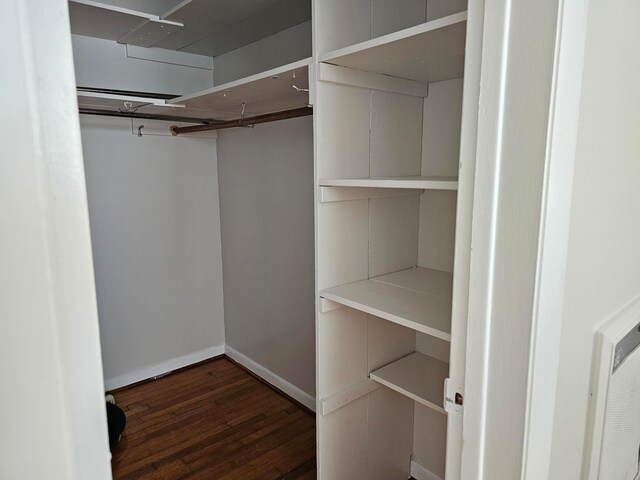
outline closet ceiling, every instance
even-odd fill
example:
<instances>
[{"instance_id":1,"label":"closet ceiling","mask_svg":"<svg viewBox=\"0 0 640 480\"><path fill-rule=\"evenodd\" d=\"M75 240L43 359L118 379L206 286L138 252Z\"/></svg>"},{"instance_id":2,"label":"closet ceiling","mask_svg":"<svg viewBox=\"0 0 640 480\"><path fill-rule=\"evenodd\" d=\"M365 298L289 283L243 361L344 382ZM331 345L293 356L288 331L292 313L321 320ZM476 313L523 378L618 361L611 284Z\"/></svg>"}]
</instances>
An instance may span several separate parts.
<instances>
[{"instance_id":1,"label":"closet ceiling","mask_svg":"<svg viewBox=\"0 0 640 480\"><path fill-rule=\"evenodd\" d=\"M69 0L72 33L108 39L124 43L146 47L156 47L215 57L236 49L311 19L311 2L305 0L103 0L99 3L88 0Z\"/></svg>"}]
</instances>

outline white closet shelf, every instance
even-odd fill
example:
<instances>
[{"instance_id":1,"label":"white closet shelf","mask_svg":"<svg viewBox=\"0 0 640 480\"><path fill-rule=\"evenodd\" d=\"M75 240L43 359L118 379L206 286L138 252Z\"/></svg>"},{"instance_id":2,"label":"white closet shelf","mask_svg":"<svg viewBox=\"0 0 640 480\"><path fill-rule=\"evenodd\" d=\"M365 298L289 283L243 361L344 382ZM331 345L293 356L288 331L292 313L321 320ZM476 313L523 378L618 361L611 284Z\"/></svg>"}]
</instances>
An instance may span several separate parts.
<instances>
[{"instance_id":1,"label":"white closet shelf","mask_svg":"<svg viewBox=\"0 0 640 480\"><path fill-rule=\"evenodd\" d=\"M144 47L149 47L180 30L185 25L181 23L163 19L158 16L113 5L89 0L69 0L69 9L71 31L75 34L96 37Z\"/></svg>"},{"instance_id":2,"label":"white closet shelf","mask_svg":"<svg viewBox=\"0 0 640 480\"><path fill-rule=\"evenodd\" d=\"M207 112L208 116L220 120L237 120L243 116L248 117L288 110L307 106L309 99L307 89L309 88L308 69L312 59L308 58L254 75L191 94L171 99L167 103L173 105L183 105L190 109Z\"/></svg>"},{"instance_id":3,"label":"white closet shelf","mask_svg":"<svg viewBox=\"0 0 640 480\"><path fill-rule=\"evenodd\" d=\"M415 351L411 354L370 373L370 378L375 381L408 397L425 406L445 414L443 406L444 382L448 375L449 367L447 363Z\"/></svg>"},{"instance_id":4,"label":"white closet shelf","mask_svg":"<svg viewBox=\"0 0 640 480\"><path fill-rule=\"evenodd\" d=\"M423 82L435 82L462 77L464 68L464 61L467 11L465 11L425 23L324 54L319 57L319 61L349 68Z\"/></svg>"},{"instance_id":5,"label":"white closet shelf","mask_svg":"<svg viewBox=\"0 0 640 480\"><path fill-rule=\"evenodd\" d=\"M458 186L458 177L415 176L405 176L403 177L373 178L356 178L334 179L323 179L319 181L319 186L336 187L350 187L379 188L439 190L457 190Z\"/></svg>"},{"instance_id":6,"label":"white closet shelf","mask_svg":"<svg viewBox=\"0 0 640 480\"><path fill-rule=\"evenodd\" d=\"M451 307L452 273L419 267L409 269L365 280L342 285L323 290L319 293L322 298L356 309L446 341L451 341Z\"/></svg>"}]
</instances>

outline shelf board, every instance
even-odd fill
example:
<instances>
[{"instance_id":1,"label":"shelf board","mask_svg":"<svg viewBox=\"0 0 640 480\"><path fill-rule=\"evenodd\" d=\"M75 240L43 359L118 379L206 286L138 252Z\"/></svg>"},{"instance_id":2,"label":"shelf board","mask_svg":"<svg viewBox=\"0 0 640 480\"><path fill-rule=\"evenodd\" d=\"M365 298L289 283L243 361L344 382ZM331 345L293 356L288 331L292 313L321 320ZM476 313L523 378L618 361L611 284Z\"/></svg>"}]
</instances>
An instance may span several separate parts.
<instances>
[{"instance_id":1,"label":"shelf board","mask_svg":"<svg viewBox=\"0 0 640 480\"><path fill-rule=\"evenodd\" d=\"M420 267L408 269L382 276L325 289L320 292L321 297L387 320L446 341L451 341L451 304L452 274Z\"/></svg>"},{"instance_id":2,"label":"shelf board","mask_svg":"<svg viewBox=\"0 0 640 480\"><path fill-rule=\"evenodd\" d=\"M155 15L90 0L69 0L69 11L71 31L75 34L106 39L139 46L148 47L160 40L173 34L183 27L182 23L165 20Z\"/></svg>"},{"instance_id":3,"label":"shelf board","mask_svg":"<svg viewBox=\"0 0 640 480\"><path fill-rule=\"evenodd\" d=\"M418 352L415 352L409 355L370 373L371 379L412 399L427 407L431 408L442 413L446 413L443 407L444 381L448 376L449 367L447 363L441 361Z\"/></svg>"},{"instance_id":4,"label":"shelf board","mask_svg":"<svg viewBox=\"0 0 640 480\"><path fill-rule=\"evenodd\" d=\"M413 176L406 176L404 177L370 178L323 179L319 181L319 186L336 187L351 187L374 188L414 189L435 190L457 190L458 186L458 177Z\"/></svg>"},{"instance_id":5,"label":"shelf board","mask_svg":"<svg viewBox=\"0 0 640 480\"><path fill-rule=\"evenodd\" d=\"M349 68L423 82L435 82L462 77L464 68L464 60L467 12L461 12L373 39L324 54L319 57L319 61Z\"/></svg>"},{"instance_id":6,"label":"shelf board","mask_svg":"<svg viewBox=\"0 0 640 480\"><path fill-rule=\"evenodd\" d=\"M303 89L309 89L308 68L312 60L309 58L280 67L192 94L186 95L167 101L168 104L186 106L188 110L207 112L207 116L219 120L236 120L242 117L243 101L245 104L245 116L248 117L277 112L307 106L309 99L308 92L295 90L294 86Z\"/></svg>"}]
</instances>

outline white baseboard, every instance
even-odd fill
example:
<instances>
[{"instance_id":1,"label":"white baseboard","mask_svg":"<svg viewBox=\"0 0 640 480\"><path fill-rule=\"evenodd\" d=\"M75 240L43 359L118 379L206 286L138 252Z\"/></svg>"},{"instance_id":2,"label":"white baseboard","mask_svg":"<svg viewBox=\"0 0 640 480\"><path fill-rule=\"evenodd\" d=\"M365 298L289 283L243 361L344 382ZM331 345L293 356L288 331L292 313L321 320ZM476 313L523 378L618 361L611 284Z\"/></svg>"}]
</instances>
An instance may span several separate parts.
<instances>
[{"instance_id":1,"label":"white baseboard","mask_svg":"<svg viewBox=\"0 0 640 480\"><path fill-rule=\"evenodd\" d=\"M105 391L107 391L126 386L140 381L145 380L169 373L171 371L191 365L225 353L225 349L224 345L215 346L155 364L143 367L132 372L116 377L105 379L104 385Z\"/></svg>"},{"instance_id":2,"label":"white baseboard","mask_svg":"<svg viewBox=\"0 0 640 480\"><path fill-rule=\"evenodd\" d=\"M419 464L413 460L411 460L411 476L417 480L442 480L441 478L423 466Z\"/></svg>"},{"instance_id":3,"label":"white baseboard","mask_svg":"<svg viewBox=\"0 0 640 480\"><path fill-rule=\"evenodd\" d=\"M248 357L229 346L225 345L225 351L226 355L255 374L305 406L315 412L316 408L315 399L311 396L294 385L264 367Z\"/></svg>"}]
</instances>

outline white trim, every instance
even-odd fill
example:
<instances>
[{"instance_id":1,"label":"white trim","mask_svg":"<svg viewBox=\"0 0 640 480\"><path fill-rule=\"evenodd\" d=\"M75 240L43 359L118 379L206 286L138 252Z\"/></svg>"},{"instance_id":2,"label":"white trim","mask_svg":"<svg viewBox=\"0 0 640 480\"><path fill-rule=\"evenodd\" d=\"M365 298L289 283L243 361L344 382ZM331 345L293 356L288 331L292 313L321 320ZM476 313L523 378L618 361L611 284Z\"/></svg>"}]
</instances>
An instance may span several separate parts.
<instances>
[{"instance_id":1,"label":"white trim","mask_svg":"<svg viewBox=\"0 0 640 480\"><path fill-rule=\"evenodd\" d=\"M104 387L106 391L127 386L140 381L145 380L169 373L177 369L181 368L221 355L225 353L225 345L218 345L201 350L165 361L140 368L132 372L105 380Z\"/></svg>"},{"instance_id":2,"label":"white trim","mask_svg":"<svg viewBox=\"0 0 640 480\"><path fill-rule=\"evenodd\" d=\"M368 72L358 70L325 63L318 63L318 81L333 83L388 92L397 93L419 97L428 97L428 83L411 80Z\"/></svg>"},{"instance_id":3,"label":"white trim","mask_svg":"<svg viewBox=\"0 0 640 480\"><path fill-rule=\"evenodd\" d=\"M311 396L286 380L267 369L250 358L225 344L224 352L227 356L283 392L313 411L316 411L315 399Z\"/></svg>"},{"instance_id":4,"label":"white trim","mask_svg":"<svg viewBox=\"0 0 640 480\"><path fill-rule=\"evenodd\" d=\"M340 408L381 387L381 384L373 380L366 378L328 397L326 397L318 401L318 408L323 416L327 415Z\"/></svg>"},{"instance_id":5,"label":"white trim","mask_svg":"<svg viewBox=\"0 0 640 480\"><path fill-rule=\"evenodd\" d=\"M580 106L583 64L587 27L588 3L578 0L562 0L559 5L551 106L549 120L544 187L542 200L536 281L528 378L528 392L523 457L522 480L548 478L551 459L555 401L559 363L564 299L565 275L571 213L573 178Z\"/></svg>"},{"instance_id":6,"label":"white trim","mask_svg":"<svg viewBox=\"0 0 640 480\"><path fill-rule=\"evenodd\" d=\"M411 464L410 470L411 476L417 480L442 480L440 477L412 459Z\"/></svg>"}]
</instances>

